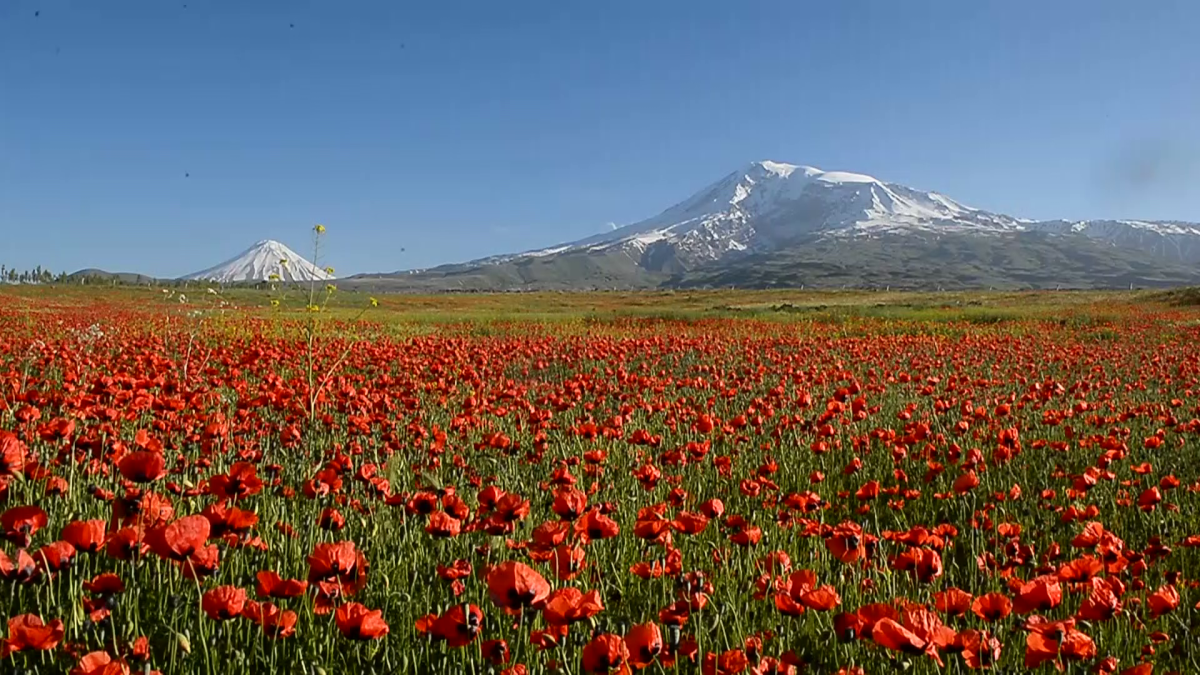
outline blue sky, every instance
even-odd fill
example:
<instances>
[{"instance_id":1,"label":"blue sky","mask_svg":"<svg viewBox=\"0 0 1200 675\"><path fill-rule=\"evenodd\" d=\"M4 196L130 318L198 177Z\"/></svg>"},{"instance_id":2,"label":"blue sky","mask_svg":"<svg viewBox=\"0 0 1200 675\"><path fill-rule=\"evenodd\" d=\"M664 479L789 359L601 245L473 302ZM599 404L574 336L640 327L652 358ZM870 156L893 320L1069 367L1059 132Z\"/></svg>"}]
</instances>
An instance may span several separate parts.
<instances>
[{"instance_id":1,"label":"blue sky","mask_svg":"<svg viewBox=\"0 0 1200 675\"><path fill-rule=\"evenodd\" d=\"M278 238L302 252L312 223L327 225L326 261L342 273L404 269L550 245L651 216L753 159L771 159L857 172L949 195L970 205L1027 217L1131 217L1200 220L1200 1L886 0L803 1L791 0L557 0L401 2L390 0L3 0L0 4L0 263L70 271L89 266L173 276L210 266L263 238Z\"/></svg>"}]
</instances>

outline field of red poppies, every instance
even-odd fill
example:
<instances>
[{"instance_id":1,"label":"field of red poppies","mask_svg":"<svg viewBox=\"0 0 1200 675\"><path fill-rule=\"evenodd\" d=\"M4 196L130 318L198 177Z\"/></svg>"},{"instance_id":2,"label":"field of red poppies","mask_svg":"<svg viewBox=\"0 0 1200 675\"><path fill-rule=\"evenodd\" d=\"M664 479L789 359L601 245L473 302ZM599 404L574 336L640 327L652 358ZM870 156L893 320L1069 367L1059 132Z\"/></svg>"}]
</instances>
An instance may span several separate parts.
<instances>
[{"instance_id":1,"label":"field of red poppies","mask_svg":"<svg viewBox=\"0 0 1200 675\"><path fill-rule=\"evenodd\" d=\"M270 311L265 300L196 310L148 294L0 293L0 567L2 672L97 674L144 673L690 673L715 674L953 672L1200 673L1200 313L1149 305L1075 305L1069 312L944 320L805 312L773 319L577 317L560 320L414 322L388 314L400 299L354 320Z\"/></svg>"}]
</instances>

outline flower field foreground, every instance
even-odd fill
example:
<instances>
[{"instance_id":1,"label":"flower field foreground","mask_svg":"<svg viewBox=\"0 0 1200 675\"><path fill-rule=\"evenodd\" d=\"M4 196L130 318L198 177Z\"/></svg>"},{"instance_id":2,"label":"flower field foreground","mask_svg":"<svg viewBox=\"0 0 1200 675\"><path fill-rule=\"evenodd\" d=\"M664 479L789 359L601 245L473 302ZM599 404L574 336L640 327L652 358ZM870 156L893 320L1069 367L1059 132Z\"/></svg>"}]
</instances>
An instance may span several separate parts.
<instances>
[{"instance_id":1,"label":"flower field foreground","mask_svg":"<svg viewBox=\"0 0 1200 675\"><path fill-rule=\"evenodd\" d=\"M838 673L949 672L1200 673L1196 604L1200 599L1200 326L1176 314L1131 311L1106 324L1028 319L991 324L884 321L803 322L618 320L606 322L455 326L408 337L382 326L358 342L350 328L310 347L283 323L248 312L194 329L145 309L96 303L46 308L35 317L0 308L0 591L3 595L2 672L99 674L269 672L308 673Z\"/></svg>"}]
</instances>

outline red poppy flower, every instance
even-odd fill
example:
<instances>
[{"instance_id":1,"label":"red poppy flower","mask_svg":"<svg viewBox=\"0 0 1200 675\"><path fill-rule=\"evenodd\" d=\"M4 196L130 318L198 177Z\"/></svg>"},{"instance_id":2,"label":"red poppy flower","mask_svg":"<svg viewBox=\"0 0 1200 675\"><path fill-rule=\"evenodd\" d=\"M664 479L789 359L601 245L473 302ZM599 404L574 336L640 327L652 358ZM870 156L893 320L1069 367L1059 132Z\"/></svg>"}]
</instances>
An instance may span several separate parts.
<instances>
[{"instance_id":1,"label":"red poppy flower","mask_svg":"<svg viewBox=\"0 0 1200 675\"><path fill-rule=\"evenodd\" d=\"M207 540L211 530L211 525L208 519L201 515L194 515L184 517L167 526L153 529L146 533L146 542L151 551L165 559L182 562L202 548Z\"/></svg>"},{"instance_id":2,"label":"red poppy flower","mask_svg":"<svg viewBox=\"0 0 1200 675\"><path fill-rule=\"evenodd\" d=\"M174 509L169 499L156 493L131 491L124 497L115 501L113 508L114 515L123 526L140 525L148 530L167 525L175 515Z\"/></svg>"},{"instance_id":3,"label":"red poppy flower","mask_svg":"<svg viewBox=\"0 0 1200 675\"><path fill-rule=\"evenodd\" d=\"M1026 640L1025 667L1032 669L1047 661L1055 661L1060 657L1073 660L1089 660L1095 656L1096 648L1090 637L1075 629L1073 618L1059 622L1048 622L1042 621L1026 626L1031 630Z\"/></svg>"},{"instance_id":4,"label":"red poppy flower","mask_svg":"<svg viewBox=\"0 0 1200 675\"><path fill-rule=\"evenodd\" d=\"M991 636L988 632L969 629L958 634L954 645L956 650L961 652L964 660L971 669L988 669L1000 659L1002 645L999 640Z\"/></svg>"},{"instance_id":5,"label":"red poppy flower","mask_svg":"<svg viewBox=\"0 0 1200 675\"><path fill-rule=\"evenodd\" d=\"M969 470L956 478L953 484L952 488L955 494L965 494L980 484L980 480L974 470Z\"/></svg>"},{"instance_id":6,"label":"red poppy flower","mask_svg":"<svg viewBox=\"0 0 1200 675\"><path fill-rule=\"evenodd\" d=\"M742 649L732 649L719 654L712 652L705 653L701 671L703 675L736 675L745 671L749 666L749 661Z\"/></svg>"},{"instance_id":7,"label":"red poppy flower","mask_svg":"<svg viewBox=\"0 0 1200 675\"><path fill-rule=\"evenodd\" d=\"M126 527L117 531L110 536L106 543L105 549L108 556L119 560L128 560L145 553L149 551L149 547L144 541L144 534L141 527Z\"/></svg>"},{"instance_id":8,"label":"red poppy flower","mask_svg":"<svg viewBox=\"0 0 1200 675\"><path fill-rule=\"evenodd\" d=\"M1097 575L1104 570L1104 566L1102 562L1091 556L1086 556L1071 561L1061 566L1058 571L1058 576L1060 580L1067 582L1081 582L1086 581Z\"/></svg>"},{"instance_id":9,"label":"red poppy flower","mask_svg":"<svg viewBox=\"0 0 1200 675\"><path fill-rule=\"evenodd\" d=\"M571 525L564 521L547 521L537 526L532 532L530 544L531 548L542 550L549 550L565 542L572 529Z\"/></svg>"},{"instance_id":10,"label":"red poppy flower","mask_svg":"<svg viewBox=\"0 0 1200 675\"><path fill-rule=\"evenodd\" d=\"M1089 581L1089 592L1087 596L1082 602L1077 613L1078 618L1091 621L1103 621L1111 618L1120 613L1122 606L1121 600L1107 581L1098 578L1094 578Z\"/></svg>"},{"instance_id":11,"label":"red poppy flower","mask_svg":"<svg viewBox=\"0 0 1200 675\"><path fill-rule=\"evenodd\" d=\"M335 621L341 633L348 638L356 640L367 640L383 638L389 631L389 627L382 617L382 610L370 610L361 604L352 602L339 606L335 613Z\"/></svg>"},{"instance_id":12,"label":"red poppy flower","mask_svg":"<svg viewBox=\"0 0 1200 675\"><path fill-rule=\"evenodd\" d=\"M543 651L555 648L562 644L569 632L569 627L565 625L559 626L549 626L544 629L533 630L530 635L530 642L538 647Z\"/></svg>"},{"instance_id":13,"label":"red poppy flower","mask_svg":"<svg viewBox=\"0 0 1200 675\"><path fill-rule=\"evenodd\" d=\"M872 640L884 648L904 652L910 654L923 654L928 642L890 618L884 618L877 622L872 631Z\"/></svg>"},{"instance_id":14,"label":"red poppy flower","mask_svg":"<svg viewBox=\"0 0 1200 675\"><path fill-rule=\"evenodd\" d=\"M219 586L203 594L201 605L204 612L213 620L224 621L241 615L247 599L246 590L230 586Z\"/></svg>"},{"instance_id":15,"label":"red poppy flower","mask_svg":"<svg viewBox=\"0 0 1200 675\"><path fill-rule=\"evenodd\" d=\"M309 586L307 581L289 579L285 580L276 572L267 570L256 573L256 593L259 597L286 598L298 597L303 595Z\"/></svg>"},{"instance_id":16,"label":"red poppy flower","mask_svg":"<svg viewBox=\"0 0 1200 675\"><path fill-rule=\"evenodd\" d=\"M902 617L902 626L926 642L924 653L942 665L942 661L938 650L954 648L957 636L954 630L944 625L935 613L920 605L910 605L904 609Z\"/></svg>"},{"instance_id":17,"label":"red poppy flower","mask_svg":"<svg viewBox=\"0 0 1200 675\"><path fill-rule=\"evenodd\" d=\"M588 540L599 540L618 536L620 532L620 527L614 520L601 513L599 509L593 508L586 513L583 517L576 521L575 532L586 536Z\"/></svg>"},{"instance_id":18,"label":"red poppy flower","mask_svg":"<svg viewBox=\"0 0 1200 675\"><path fill-rule=\"evenodd\" d=\"M20 547L28 547L34 533L46 526L48 520L46 512L36 505L12 507L0 514L0 529L7 540Z\"/></svg>"},{"instance_id":19,"label":"red poppy flower","mask_svg":"<svg viewBox=\"0 0 1200 675\"><path fill-rule=\"evenodd\" d=\"M753 675L796 675L799 673L797 664L787 662L786 657L778 659L771 657L763 657L757 665L749 671Z\"/></svg>"},{"instance_id":20,"label":"red poppy flower","mask_svg":"<svg viewBox=\"0 0 1200 675\"><path fill-rule=\"evenodd\" d=\"M320 514L317 523L318 527L325 530L335 532L341 530L345 525L345 519L341 512L333 508L324 508Z\"/></svg>"},{"instance_id":21,"label":"red poppy flower","mask_svg":"<svg viewBox=\"0 0 1200 675\"><path fill-rule=\"evenodd\" d=\"M854 641L860 637L864 623L863 619L856 613L851 613L843 612L834 616L833 621L834 632L838 641L845 643Z\"/></svg>"},{"instance_id":22,"label":"red poppy flower","mask_svg":"<svg viewBox=\"0 0 1200 675\"><path fill-rule=\"evenodd\" d=\"M544 619L551 625L566 625L589 619L604 609L600 594L596 589L585 593L574 587L565 587L552 592L548 597L542 609Z\"/></svg>"},{"instance_id":23,"label":"red poppy flower","mask_svg":"<svg viewBox=\"0 0 1200 675\"><path fill-rule=\"evenodd\" d=\"M1151 619L1156 618L1165 614L1171 612L1179 606L1181 599L1177 590L1172 586L1168 585L1164 585L1147 597L1146 602L1149 609Z\"/></svg>"},{"instance_id":24,"label":"red poppy flower","mask_svg":"<svg viewBox=\"0 0 1200 675\"><path fill-rule=\"evenodd\" d=\"M129 675L130 671L129 665L119 659L115 659L105 651L95 651L82 656L76 667L70 671L70 675Z\"/></svg>"},{"instance_id":25,"label":"red poppy flower","mask_svg":"<svg viewBox=\"0 0 1200 675\"><path fill-rule=\"evenodd\" d=\"M462 526L461 521L455 518L445 511L439 511L430 515L425 530L430 535L435 538L449 538L457 536L461 532Z\"/></svg>"},{"instance_id":26,"label":"red poppy flower","mask_svg":"<svg viewBox=\"0 0 1200 675\"><path fill-rule=\"evenodd\" d=\"M440 578L450 581L458 580L468 576L472 573L473 569L472 565L466 560L459 559L455 561L449 566L438 565L435 570Z\"/></svg>"},{"instance_id":27,"label":"red poppy flower","mask_svg":"<svg viewBox=\"0 0 1200 675\"><path fill-rule=\"evenodd\" d=\"M526 607L541 608L550 593L550 586L543 577L531 568L521 562L509 561L500 564L489 573L487 580L490 597L495 604L505 609L516 610Z\"/></svg>"},{"instance_id":28,"label":"red poppy flower","mask_svg":"<svg viewBox=\"0 0 1200 675\"><path fill-rule=\"evenodd\" d=\"M66 541L60 541L49 544L38 549L32 556L39 566L41 568L52 573L58 572L70 565L76 554L76 548Z\"/></svg>"},{"instance_id":29,"label":"red poppy flower","mask_svg":"<svg viewBox=\"0 0 1200 675\"><path fill-rule=\"evenodd\" d=\"M603 634L594 638L585 645L581 653L583 673L592 674L607 674L615 672L626 675L630 672L628 661L629 653L624 640L619 636L611 634Z\"/></svg>"},{"instance_id":30,"label":"red poppy flower","mask_svg":"<svg viewBox=\"0 0 1200 675\"><path fill-rule=\"evenodd\" d=\"M196 549L186 560L176 562L184 578L199 581L216 572L219 566L220 556L219 550L216 545L209 544Z\"/></svg>"},{"instance_id":31,"label":"red poppy flower","mask_svg":"<svg viewBox=\"0 0 1200 675\"><path fill-rule=\"evenodd\" d=\"M28 650L35 650L44 651L54 649L62 640L64 633L64 623L59 619L55 619L46 625L41 618L32 614L26 614L13 617L8 622L8 637L2 646L5 657L10 653Z\"/></svg>"},{"instance_id":32,"label":"red poppy flower","mask_svg":"<svg viewBox=\"0 0 1200 675\"><path fill-rule=\"evenodd\" d=\"M943 571L943 564L940 554L935 550L923 547L912 547L892 559L892 568L901 571L908 571L920 581L924 583L928 583L942 575Z\"/></svg>"},{"instance_id":33,"label":"red poppy flower","mask_svg":"<svg viewBox=\"0 0 1200 675\"><path fill-rule=\"evenodd\" d=\"M803 593L800 597L800 602L807 608L820 611L828 611L833 609L840 605L841 601L840 597L834 588L830 585L826 585Z\"/></svg>"},{"instance_id":34,"label":"red poppy flower","mask_svg":"<svg viewBox=\"0 0 1200 675\"><path fill-rule=\"evenodd\" d=\"M1056 607L1062 602L1062 588L1056 575L1046 575L1021 585L1013 602L1013 611L1020 615L1024 615L1037 611L1046 611Z\"/></svg>"},{"instance_id":35,"label":"red poppy flower","mask_svg":"<svg viewBox=\"0 0 1200 675\"><path fill-rule=\"evenodd\" d=\"M1075 661L1089 661L1096 656L1097 648L1091 637L1078 630L1070 630L1061 641L1060 652L1064 659Z\"/></svg>"},{"instance_id":36,"label":"red poppy flower","mask_svg":"<svg viewBox=\"0 0 1200 675\"><path fill-rule=\"evenodd\" d=\"M483 656L491 665L502 665L509 662L511 656L508 644L505 640L498 640L494 639L483 642L480 647Z\"/></svg>"},{"instance_id":37,"label":"red poppy flower","mask_svg":"<svg viewBox=\"0 0 1200 675\"><path fill-rule=\"evenodd\" d=\"M554 569L556 578L562 581L569 581L575 579L586 567L586 551L583 547L562 545L554 549L551 554L550 562Z\"/></svg>"},{"instance_id":38,"label":"red poppy flower","mask_svg":"<svg viewBox=\"0 0 1200 675\"><path fill-rule=\"evenodd\" d=\"M226 474L222 474L212 477L208 483L209 493L221 499L228 499L239 500L259 493L263 487L263 481L258 477L256 467L252 464L245 462L236 462Z\"/></svg>"},{"instance_id":39,"label":"red poppy flower","mask_svg":"<svg viewBox=\"0 0 1200 675\"><path fill-rule=\"evenodd\" d=\"M135 451L125 455L118 461L118 468L123 477L135 483L147 483L155 481L166 475L165 466L165 459L160 452L146 451Z\"/></svg>"},{"instance_id":40,"label":"red poppy flower","mask_svg":"<svg viewBox=\"0 0 1200 675\"><path fill-rule=\"evenodd\" d=\"M309 499L315 499L340 492L344 481L334 468L327 468L317 472L316 476L304 482L302 490L304 495Z\"/></svg>"},{"instance_id":41,"label":"red poppy flower","mask_svg":"<svg viewBox=\"0 0 1200 675\"><path fill-rule=\"evenodd\" d=\"M864 534L860 526L851 522L844 522L834 527L829 537L825 539L826 548L833 554L835 558L844 563L852 563L864 558L866 554L866 548L868 544L873 543L874 538Z\"/></svg>"},{"instance_id":42,"label":"red poppy flower","mask_svg":"<svg viewBox=\"0 0 1200 675\"><path fill-rule=\"evenodd\" d=\"M574 520L587 510L587 494L578 489L571 487L562 487L557 490L550 509L563 520Z\"/></svg>"},{"instance_id":43,"label":"red poppy flower","mask_svg":"<svg viewBox=\"0 0 1200 675\"><path fill-rule=\"evenodd\" d=\"M470 644L480 633L484 620L484 615L481 609L475 605L467 604L452 607L435 620L432 624L430 634L437 639L445 641L448 647L457 648Z\"/></svg>"},{"instance_id":44,"label":"red poppy flower","mask_svg":"<svg viewBox=\"0 0 1200 675\"><path fill-rule=\"evenodd\" d=\"M459 520L465 520L469 518L471 513L469 505L457 494L449 493L443 495L442 500L442 509L448 514Z\"/></svg>"},{"instance_id":45,"label":"red poppy flower","mask_svg":"<svg viewBox=\"0 0 1200 675\"><path fill-rule=\"evenodd\" d=\"M0 430L0 476L9 476L14 475L22 470L26 464L27 452L26 445L14 434L8 431Z\"/></svg>"},{"instance_id":46,"label":"red poppy flower","mask_svg":"<svg viewBox=\"0 0 1200 675\"><path fill-rule=\"evenodd\" d=\"M123 580L115 574L111 573L102 573L83 583L83 589L91 593L103 596L116 594L124 592L125 588Z\"/></svg>"},{"instance_id":47,"label":"red poppy flower","mask_svg":"<svg viewBox=\"0 0 1200 675\"><path fill-rule=\"evenodd\" d=\"M640 512L634 527L634 536L645 541L667 545L671 545L671 536L670 531L673 524L657 509L650 509L644 508Z\"/></svg>"},{"instance_id":48,"label":"red poppy flower","mask_svg":"<svg viewBox=\"0 0 1200 675\"><path fill-rule=\"evenodd\" d=\"M341 590L348 595L353 595L365 585L367 576L367 560L351 540L332 543L322 543L315 546L312 554L308 556L309 570L308 581L313 582L335 578L345 587Z\"/></svg>"},{"instance_id":49,"label":"red poppy flower","mask_svg":"<svg viewBox=\"0 0 1200 675\"><path fill-rule=\"evenodd\" d=\"M624 639L629 656L628 661L633 668L639 670L650 666L654 660L663 650L664 645L661 631L655 623L649 622L634 626L629 630Z\"/></svg>"},{"instance_id":50,"label":"red poppy flower","mask_svg":"<svg viewBox=\"0 0 1200 675\"><path fill-rule=\"evenodd\" d=\"M506 493L495 502L493 515L506 522L512 522L525 519L528 515L530 511L530 502L519 495L512 493Z\"/></svg>"},{"instance_id":51,"label":"red poppy flower","mask_svg":"<svg viewBox=\"0 0 1200 675\"><path fill-rule=\"evenodd\" d=\"M201 513L210 523L211 528L209 538L216 538L221 537L228 533L247 533L258 523L258 515L254 512L237 508L221 503L214 503L205 508Z\"/></svg>"},{"instance_id":52,"label":"red poppy flower","mask_svg":"<svg viewBox=\"0 0 1200 675\"><path fill-rule=\"evenodd\" d=\"M886 618L898 621L902 617L893 605L888 603L873 603L859 608L856 613L862 624L859 628L860 638L868 640L872 639L873 629L879 621Z\"/></svg>"},{"instance_id":53,"label":"red poppy flower","mask_svg":"<svg viewBox=\"0 0 1200 675\"><path fill-rule=\"evenodd\" d=\"M660 622L670 627L681 627L686 624L691 611L689 603L685 601L677 601L660 610L658 617Z\"/></svg>"},{"instance_id":54,"label":"red poppy flower","mask_svg":"<svg viewBox=\"0 0 1200 675\"><path fill-rule=\"evenodd\" d=\"M790 557L785 551L777 550L765 555L756 561L756 566L760 569L771 575L782 574L786 574L792 570L792 562Z\"/></svg>"},{"instance_id":55,"label":"red poppy flower","mask_svg":"<svg viewBox=\"0 0 1200 675\"><path fill-rule=\"evenodd\" d=\"M86 521L73 521L64 526L61 535L63 540L73 545L77 551L88 553L96 553L104 545L106 537L106 523L102 520L88 520Z\"/></svg>"},{"instance_id":56,"label":"red poppy flower","mask_svg":"<svg viewBox=\"0 0 1200 675\"><path fill-rule=\"evenodd\" d=\"M998 621L1007 617L1012 612L1012 603L1006 595L993 592L976 598L971 607L973 613L981 619L990 622Z\"/></svg>"},{"instance_id":57,"label":"red poppy flower","mask_svg":"<svg viewBox=\"0 0 1200 675\"><path fill-rule=\"evenodd\" d=\"M970 610L973 598L969 593L955 587L946 590L934 593L935 606L938 611L951 616L961 616Z\"/></svg>"},{"instance_id":58,"label":"red poppy flower","mask_svg":"<svg viewBox=\"0 0 1200 675\"><path fill-rule=\"evenodd\" d=\"M1088 549L1095 547L1104 533L1105 529L1102 523L1094 521L1087 522L1082 532L1073 539L1071 543L1072 547Z\"/></svg>"},{"instance_id":59,"label":"red poppy flower","mask_svg":"<svg viewBox=\"0 0 1200 675\"><path fill-rule=\"evenodd\" d=\"M706 501L700 505L700 512L707 517L711 519L719 519L725 514L725 507L723 503L720 499L713 498Z\"/></svg>"},{"instance_id":60,"label":"red poppy flower","mask_svg":"<svg viewBox=\"0 0 1200 675\"><path fill-rule=\"evenodd\" d=\"M280 639L291 637L295 634L295 626L298 616L294 611L288 610L281 611L277 606L271 603L259 603L248 600L243 609L243 614L262 627L264 634L271 638Z\"/></svg>"},{"instance_id":61,"label":"red poppy flower","mask_svg":"<svg viewBox=\"0 0 1200 675\"><path fill-rule=\"evenodd\" d=\"M740 546L756 546L761 542L762 536L762 530L758 525L753 525L741 529L733 533L730 537L730 541Z\"/></svg>"},{"instance_id":62,"label":"red poppy flower","mask_svg":"<svg viewBox=\"0 0 1200 675\"><path fill-rule=\"evenodd\" d=\"M1161 490L1156 486L1147 489L1140 494L1137 502L1140 509L1147 512L1151 512L1155 510L1157 504L1161 503L1163 499Z\"/></svg>"}]
</instances>

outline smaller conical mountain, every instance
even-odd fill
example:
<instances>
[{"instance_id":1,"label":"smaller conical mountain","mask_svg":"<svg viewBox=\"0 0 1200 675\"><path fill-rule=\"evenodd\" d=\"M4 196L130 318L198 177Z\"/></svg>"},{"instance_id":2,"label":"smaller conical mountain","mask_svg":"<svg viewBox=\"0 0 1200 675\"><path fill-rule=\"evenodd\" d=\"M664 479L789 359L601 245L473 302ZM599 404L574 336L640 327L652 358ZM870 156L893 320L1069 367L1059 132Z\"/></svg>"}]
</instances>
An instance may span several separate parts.
<instances>
[{"instance_id":1,"label":"smaller conical mountain","mask_svg":"<svg viewBox=\"0 0 1200 675\"><path fill-rule=\"evenodd\" d=\"M239 255L216 266L181 277L190 280L204 280L227 283L277 280L287 282L300 282L318 280L332 280L333 276L304 258L282 243L272 240L264 240L258 242Z\"/></svg>"}]
</instances>

